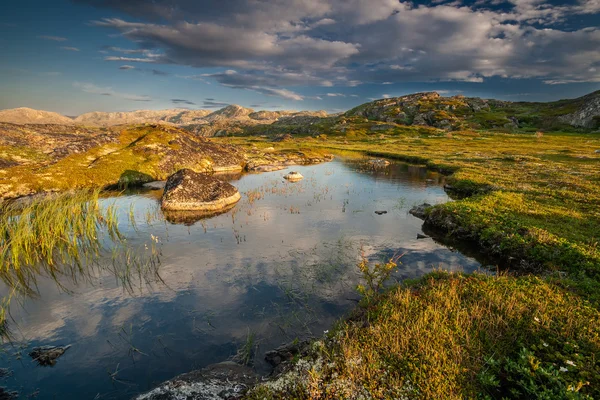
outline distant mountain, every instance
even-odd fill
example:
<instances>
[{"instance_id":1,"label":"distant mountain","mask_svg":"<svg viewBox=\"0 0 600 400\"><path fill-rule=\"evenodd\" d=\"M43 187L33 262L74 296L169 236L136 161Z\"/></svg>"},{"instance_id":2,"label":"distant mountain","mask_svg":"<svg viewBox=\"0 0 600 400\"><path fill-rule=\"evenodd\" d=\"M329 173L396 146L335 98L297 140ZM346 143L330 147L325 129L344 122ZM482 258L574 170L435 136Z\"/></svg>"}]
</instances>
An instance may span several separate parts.
<instances>
[{"instance_id":1,"label":"distant mountain","mask_svg":"<svg viewBox=\"0 0 600 400\"><path fill-rule=\"evenodd\" d=\"M53 124L70 125L74 124L73 119L54 112L50 112L23 107L21 108L10 109L4 110L0 110L0 122L4 122L16 124Z\"/></svg>"},{"instance_id":2,"label":"distant mountain","mask_svg":"<svg viewBox=\"0 0 600 400\"><path fill-rule=\"evenodd\" d=\"M159 123L162 122L177 125L192 123L197 120L202 118L210 113L210 111L202 110L169 109L165 110L141 110L129 112L93 112L82 114L73 120L77 124L92 126L110 126L128 124Z\"/></svg>"}]
</instances>

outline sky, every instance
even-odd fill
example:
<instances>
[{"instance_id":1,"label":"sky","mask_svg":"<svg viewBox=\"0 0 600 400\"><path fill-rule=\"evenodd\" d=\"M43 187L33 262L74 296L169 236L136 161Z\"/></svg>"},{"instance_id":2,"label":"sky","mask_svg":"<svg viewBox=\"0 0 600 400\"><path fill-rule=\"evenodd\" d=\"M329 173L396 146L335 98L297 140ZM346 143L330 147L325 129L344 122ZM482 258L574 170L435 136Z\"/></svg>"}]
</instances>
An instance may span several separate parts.
<instances>
[{"instance_id":1,"label":"sky","mask_svg":"<svg viewBox=\"0 0 600 400\"><path fill-rule=\"evenodd\" d=\"M412 2L395 0L25 0L4 2L0 18L0 109L19 107L42 109L72 116L91 111L121 111L174 108L217 109L232 103L256 109L280 109L342 111L371 100L433 90L445 96L462 95L518 101L548 101L576 97L600 89L600 0L417 0Z\"/></svg>"}]
</instances>

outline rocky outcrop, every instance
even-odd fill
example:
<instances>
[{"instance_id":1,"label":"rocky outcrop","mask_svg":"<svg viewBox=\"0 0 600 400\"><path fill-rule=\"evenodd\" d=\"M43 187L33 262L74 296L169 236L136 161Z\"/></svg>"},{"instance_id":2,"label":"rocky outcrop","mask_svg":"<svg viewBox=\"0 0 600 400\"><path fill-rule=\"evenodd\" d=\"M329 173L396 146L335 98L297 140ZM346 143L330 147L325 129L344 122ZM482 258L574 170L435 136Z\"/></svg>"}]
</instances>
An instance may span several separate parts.
<instances>
[{"instance_id":1,"label":"rocky outcrop","mask_svg":"<svg viewBox=\"0 0 600 400\"><path fill-rule=\"evenodd\" d=\"M161 201L161 206L163 210L172 211L186 211L217 212L235 205L241 198L239 191L232 185L218 179L213 176L194 172L192 169L183 169L170 176L166 183L164 192Z\"/></svg>"},{"instance_id":2,"label":"rocky outcrop","mask_svg":"<svg viewBox=\"0 0 600 400\"><path fill-rule=\"evenodd\" d=\"M195 371L181 375L160 385L156 388L144 394L138 396L133 400L178 400L182 399L191 400L230 400L241 399L248 389L257 383L259 378L250 368L231 362L225 362L209 366L201 370Z\"/></svg>"},{"instance_id":3,"label":"rocky outcrop","mask_svg":"<svg viewBox=\"0 0 600 400\"><path fill-rule=\"evenodd\" d=\"M581 106L574 112L557 118L562 122L573 126L591 129L596 129L600 128L600 91L583 97Z\"/></svg>"}]
</instances>

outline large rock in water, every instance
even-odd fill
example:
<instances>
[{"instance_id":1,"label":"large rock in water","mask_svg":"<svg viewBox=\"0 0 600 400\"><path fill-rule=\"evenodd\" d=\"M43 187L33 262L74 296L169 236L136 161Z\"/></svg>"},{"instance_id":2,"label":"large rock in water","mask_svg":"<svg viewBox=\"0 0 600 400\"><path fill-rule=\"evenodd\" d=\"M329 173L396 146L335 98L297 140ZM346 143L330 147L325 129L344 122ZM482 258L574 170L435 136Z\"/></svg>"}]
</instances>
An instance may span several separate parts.
<instances>
[{"instance_id":1,"label":"large rock in water","mask_svg":"<svg viewBox=\"0 0 600 400\"><path fill-rule=\"evenodd\" d=\"M197 173L190 169L182 169L169 177L166 183L161 203L162 209L168 211L186 211L217 212L232 206L240 200L241 196L238 190L233 186L210 175Z\"/></svg>"}]
</instances>

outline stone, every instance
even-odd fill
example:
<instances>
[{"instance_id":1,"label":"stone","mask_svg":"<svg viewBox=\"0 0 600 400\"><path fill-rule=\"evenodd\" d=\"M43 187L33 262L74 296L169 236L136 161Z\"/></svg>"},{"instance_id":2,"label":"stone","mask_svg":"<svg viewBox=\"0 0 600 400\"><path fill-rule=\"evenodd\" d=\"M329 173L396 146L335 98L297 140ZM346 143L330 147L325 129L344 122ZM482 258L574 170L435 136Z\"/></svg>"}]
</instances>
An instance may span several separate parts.
<instances>
[{"instance_id":1,"label":"stone","mask_svg":"<svg viewBox=\"0 0 600 400\"><path fill-rule=\"evenodd\" d=\"M287 168L287 166L283 165L262 165L251 168L251 171L260 172L270 172L282 170Z\"/></svg>"},{"instance_id":2,"label":"stone","mask_svg":"<svg viewBox=\"0 0 600 400\"><path fill-rule=\"evenodd\" d=\"M54 366L56 363L58 358L62 356L72 345L68 345L66 346L45 346L37 347L33 348L29 355L29 356L41 366Z\"/></svg>"},{"instance_id":3,"label":"stone","mask_svg":"<svg viewBox=\"0 0 600 400\"><path fill-rule=\"evenodd\" d=\"M600 149L598 150L595 151L596 154L600 154Z\"/></svg>"},{"instance_id":4,"label":"stone","mask_svg":"<svg viewBox=\"0 0 600 400\"><path fill-rule=\"evenodd\" d=\"M426 218L427 210L432 207L432 205L427 203L422 204L414 207L409 210L410 214L416 217L424 220Z\"/></svg>"},{"instance_id":5,"label":"stone","mask_svg":"<svg viewBox=\"0 0 600 400\"><path fill-rule=\"evenodd\" d=\"M211 365L201 370L195 371L181 375L173 379L163 383L154 389L148 392L135 397L135 400L177 400L181 399L192 400L222 400L226 399L231 400L243 398L244 394L258 382L259 378L251 368L231 362L225 362Z\"/></svg>"},{"instance_id":6,"label":"stone","mask_svg":"<svg viewBox=\"0 0 600 400\"><path fill-rule=\"evenodd\" d=\"M429 236L419 233L417 235L417 239L425 239L430 238Z\"/></svg>"},{"instance_id":7,"label":"stone","mask_svg":"<svg viewBox=\"0 0 600 400\"><path fill-rule=\"evenodd\" d=\"M368 163L369 165L374 168L382 168L386 167L390 165L390 162L386 160L380 159L372 159L368 161Z\"/></svg>"},{"instance_id":8,"label":"stone","mask_svg":"<svg viewBox=\"0 0 600 400\"><path fill-rule=\"evenodd\" d=\"M284 176L285 179L291 182L295 182L299 181L303 179L303 176L298 172L293 171Z\"/></svg>"},{"instance_id":9,"label":"stone","mask_svg":"<svg viewBox=\"0 0 600 400\"><path fill-rule=\"evenodd\" d=\"M165 190L162 197L161 204L162 209L168 211L188 211L217 212L232 206L238 202L241 198L239 191L232 185L209 175L197 173L190 169L183 169L170 176L165 185Z\"/></svg>"},{"instance_id":10,"label":"stone","mask_svg":"<svg viewBox=\"0 0 600 400\"><path fill-rule=\"evenodd\" d=\"M388 213L388 211L375 211L375 214L379 215L383 215Z\"/></svg>"}]
</instances>

